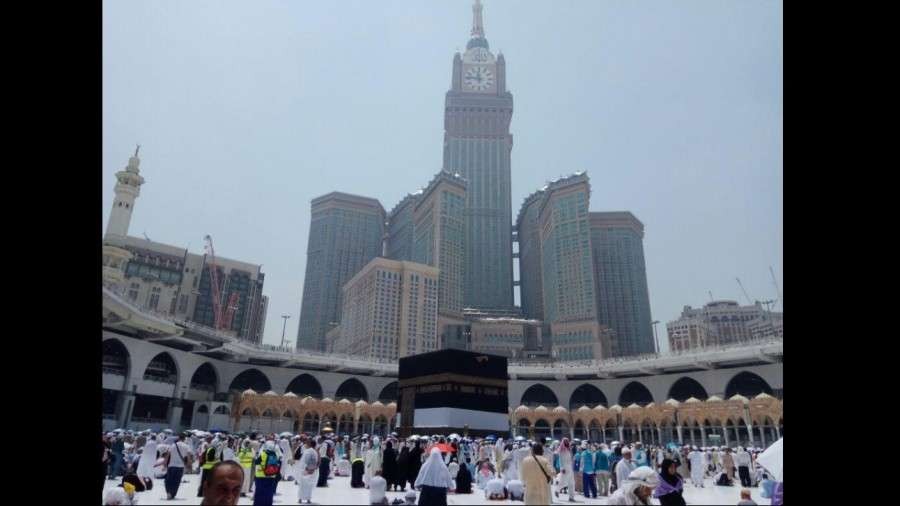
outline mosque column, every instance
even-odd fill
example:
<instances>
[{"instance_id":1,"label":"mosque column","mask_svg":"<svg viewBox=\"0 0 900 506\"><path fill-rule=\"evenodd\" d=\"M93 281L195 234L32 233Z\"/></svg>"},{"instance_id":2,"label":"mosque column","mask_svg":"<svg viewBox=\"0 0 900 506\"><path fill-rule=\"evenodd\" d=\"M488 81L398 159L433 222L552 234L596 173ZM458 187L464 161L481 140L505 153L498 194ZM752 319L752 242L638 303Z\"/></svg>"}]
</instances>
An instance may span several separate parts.
<instances>
[{"instance_id":1,"label":"mosque column","mask_svg":"<svg viewBox=\"0 0 900 506\"><path fill-rule=\"evenodd\" d=\"M754 446L754 440L752 423L748 423L746 427L747 427L748 437L748 446Z\"/></svg>"},{"instance_id":2,"label":"mosque column","mask_svg":"<svg viewBox=\"0 0 900 506\"><path fill-rule=\"evenodd\" d=\"M765 449L766 443L764 428L764 424L758 426L760 437L761 447Z\"/></svg>"},{"instance_id":3,"label":"mosque column","mask_svg":"<svg viewBox=\"0 0 900 506\"><path fill-rule=\"evenodd\" d=\"M120 428L127 429L130 422L135 401L136 389L136 385L133 385L131 391L123 390L120 393L117 409L117 420Z\"/></svg>"},{"instance_id":4,"label":"mosque column","mask_svg":"<svg viewBox=\"0 0 900 506\"><path fill-rule=\"evenodd\" d=\"M661 446L663 443L663 438L662 429L661 425L657 425L658 443Z\"/></svg>"},{"instance_id":5,"label":"mosque column","mask_svg":"<svg viewBox=\"0 0 900 506\"><path fill-rule=\"evenodd\" d=\"M681 424L676 426L678 441L680 445L683 445L682 428Z\"/></svg>"},{"instance_id":6,"label":"mosque column","mask_svg":"<svg viewBox=\"0 0 900 506\"><path fill-rule=\"evenodd\" d=\"M169 399L168 422L169 427L175 432L179 432L180 430L179 426L183 409L182 404L182 400L178 398Z\"/></svg>"},{"instance_id":7,"label":"mosque column","mask_svg":"<svg viewBox=\"0 0 900 506\"><path fill-rule=\"evenodd\" d=\"M776 441L779 439L781 439L780 430L778 425L776 421L773 426L774 426L775 431L776 435Z\"/></svg>"},{"instance_id":8,"label":"mosque column","mask_svg":"<svg viewBox=\"0 0 900 506\"><path fill-rule=\"evenodd\" d=\"M724 439L725 443L726 446L730 446L729 439L728 430L726 426L722 426L723 430Z\"/></svg>"},{"instance_id":9,"label":"mosque column","mask_svg":"<svg viewBox=\"0 0 900 506\"><path fill-rule=\"evenodd\" d=\"M623 426L619 424L618 429L619 437L619 441L624 443L624 437Z\"/></svg>"},{"instance_id":10,"label":"mosque column","mask_svg":"<svg viewBox=\"0 0 900 506\"><path fill-rule=\"evenodd\" d=\"M353 421L353 434L358 434L358 422L359 422L358 418L354 418Z\"/></svg>"},{"instance_id":11,"label":"mosque column","mask_svg":"<svg viewBox=\"0 0 900 506\"><path fill-rule=\"evenodd\" d=\"M700 425L701 442L702 446L707 446L706 438L705 425Z\"/></svg>"}]
</instances>

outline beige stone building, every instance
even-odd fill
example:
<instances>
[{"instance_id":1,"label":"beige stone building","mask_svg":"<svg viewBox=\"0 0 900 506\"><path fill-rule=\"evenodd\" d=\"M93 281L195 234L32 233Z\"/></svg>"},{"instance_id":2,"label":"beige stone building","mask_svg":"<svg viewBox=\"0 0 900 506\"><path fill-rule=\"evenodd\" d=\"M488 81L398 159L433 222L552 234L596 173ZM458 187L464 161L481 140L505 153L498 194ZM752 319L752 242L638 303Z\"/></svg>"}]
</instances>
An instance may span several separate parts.
<instances>
[{"instance_id":1,"label":"beige stone building","mask_svg":"<svg viewBox=\"0 0 900 506\"><path fill-rule=\"evenodd\" d=\"M408 261L398 261L379 257L372 260L343 286L343 306L339 336L333 346L334 352L348 354L356 357L392 361L405 356L437 350L439 346L437 335L438 281L439 273L437 268Z\"/></svg>"},{"instance_id":2,"label":"beige stone building","mask_svg":"<svg viewBox=\"0 0 900 506\"><path fill-rule=\"evenodd\" d=\"M768 338L783 337L783 313L770 313L758 302L752 305L740 306L736 301L722 300L710 302L700 309L685 306L679 319L667 323L670 351L682 351L707 346L717 346Z\"/></svg>"},{"instance_id":3,"label":"beige stone building","mask_svg":"<svg viewBox=\"0 0 900 506\"><path fill-rule=\"evenodd\" d=\"M541 341L541 321L519 318L498 317L475 318L470 322L471 334L471 351L488 353L513 358L521 358L525 347L530 338Z\"/></svg>"}]
</instances>

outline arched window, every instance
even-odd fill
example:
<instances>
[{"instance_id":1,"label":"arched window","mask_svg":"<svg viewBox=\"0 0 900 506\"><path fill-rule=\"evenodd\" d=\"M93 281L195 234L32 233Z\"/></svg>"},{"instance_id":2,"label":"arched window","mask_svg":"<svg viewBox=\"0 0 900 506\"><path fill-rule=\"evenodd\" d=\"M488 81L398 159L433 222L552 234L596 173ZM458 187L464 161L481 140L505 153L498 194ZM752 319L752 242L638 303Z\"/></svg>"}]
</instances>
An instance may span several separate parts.
<instances>
[{"instance_id":1,"label":"arched window","mask_svg":"<svg viewBox=\"0 0 900 506\"><path fill-rule=\"evenodd\" d=\"M682 377L673 384L669 390L668 398L674 399L680 402L683 402L689 398L692 397L702 400L706 400L708 398L708 394L701 384L692 378L688 377Z\"/></svg>"},{"instance_id":2,"label":"arched window","mask_svg":"<svg viewBox=\"0 0 900 506\"><path fill-rule=\"evenodd\" d=\"M323 398L321 385L316 378L309 374L301 374L292 380L286 390L295 394L301 398L308 396L318 399Z\"/></svg>"},{"instance_id":3,"label":"arched window","mask_svg":"<svg viewBox=\"0 0 900 506\"><path fill-rule=\"evenodd\" d=\"M259 393L266 392L271 390L271 384L269 380L263 373L256 369L249 369L240 373L231 383L229 387L229 391L236 391L241 392L248 389L251 389Z\"/></svg>"},{"instance_id":4,"label":"arched window","mask_svg":"<svg viewBox=\"0 0 900 506\"><path fill-rule=\"evenodd\" d=\"M178 376L178 371L174 360L170 354L166 352L162 352L155 356L150 362L144 372L143 377L145 380L172 384L177 384Z\"/></svg>"},{"instance_id":5,"label":"arched window","mask_svg":"<svg viewBox=\"0 0 900 506\"><path fill-rule=\"evenodd\" d=\"M218 376L213 366L208 361L199 366L192 376L190 384L191 389L199 390L216 393L218 384Z\"/></svg>"},{"instance_id":6,"label":"arched window","mask_svg":"<svg viewBox=\"0 0 900 506\"><path fill-rule=\"evenodd\" d=\"M599 405L607 406L607 398L599 388L589 384L582 384L575 390L570 398L569 409L571 411L575 410L582 406L593 408Z\"/></svg>"},{"instance_id":7,"label":"arched window","mask_svg":"<svg viewBox=\"0 0 900 506\"><path fill-rule=\"evenodd\" d=\"M360 400L368 401L368 395L366 390L362 383L355 378L350 378L342 383L338 388L336 394L336 399L347 399L354 402Z\"/></svg>"},{"instance_id":8,"label":"arched window","mask_svg":"<svg viewBox=\"0 0 900 506\"><path fill-rule=\"evenodd\" d=\"M539 405L543 405L549 408L554 407L559 405L556 395L545 385L539 383L534 385L533 385L526 390L521 399L521 404L526 406L535 407Z\"/></svg>"},{"instance_id":9,"label":"arched window","mask_svg":"<svg viewBox=\"0 0 900 506\"><path fill-rule=\"evenodd\" d=\"M652 395L648 389L642 384L636 381L632 381L624 388L619 398L619 404L624 407L626 407L632 404L638 404L639 406L643 406L653 401Z\"/></svg>"},{"instance_id":10,"label":"arched window","mask_svg":"<svg viewBox=\"0 0 900 506\"><path fill-rule=\"evenodd\" d=\"M103 347L102 370L104 374L114 374L124 376L128 374L130 356L124 345L118 339L108 339L103 342Z\"/></svg>"},{"instance_id":11,"label":"arched window","mask_svg":"<svg viewBox=\"0 0 900 506\"><path fill-rule=\"evenodd\" d=\"M220 414L229 415L230 411L228 407L223 405L219 405L214 411L214 414Z\"/></svg>"},{"instance_id":12,"label":"arched window","mask_svg":"<svg viewBox=\"0 0 900 506\"><path fill-rule=\"evenodd\" d=\"M726 399L738 394L748 398L752 398L762 393L772 395L772 389L766 381L758 375L748 371L744 371L736 375L731 379L726 387L725 391Z\"/></svg>"},{"instance_id":13,"label":"arched window","mask_svg":"<svg viewBox=\"0 0 900 506\"><path fill-rule=\"evenodd\" d=\"M198 409L198 414L207 414L209 413L208 406L204 404L201 404Z\"/></svg>"},{"instance_id":14,"label":"arched window","mask_svg":"<svg viewBox=\"0 0 900 506\"><path fill-rule=\"evenodd\" d=\"M378 400L385 404L392 402L397 402L398 398L398 382L394 381L385 386L381 391L379 395Z\"/></svg>"}]
</instances>

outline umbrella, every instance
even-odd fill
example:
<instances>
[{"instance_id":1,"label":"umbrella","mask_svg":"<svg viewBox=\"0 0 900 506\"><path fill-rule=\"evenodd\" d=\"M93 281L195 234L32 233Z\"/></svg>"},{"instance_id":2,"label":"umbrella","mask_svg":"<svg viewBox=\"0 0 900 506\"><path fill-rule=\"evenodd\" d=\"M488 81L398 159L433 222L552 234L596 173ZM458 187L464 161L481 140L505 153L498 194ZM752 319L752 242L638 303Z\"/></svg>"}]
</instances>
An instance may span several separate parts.
<instances>
[{"instance_id":1,"label":"umbrella","mask_svg":"<svg viewBox=\"0 0 900 506\"><path fill-rule=\"evenodd\" d=\"M434 445L433 449L434 448L438 448L440 452L445 453L450 453L455 452L454 448L450 445L445 443L441 443Z\"/></svg>"},{"instance_id":2,"label":"umbrella","mask_svg":"<svg viewBox=\"0 0 900 506\"><path fill-rule=\"evenodd\" d=\"M525 438L522 436L517 436L515 439L515 441L525 441Z\"/></svg>"},{"instance_id":3,"label":"umbrella","mask_svg":"<svg viewBox=\"0 0 900 506\"><path fill-rule=\"evenodd\" d=\"M293 433L286 431L279 434L279 437L289 437L293 436Z\"/></svg>"},{"instance_id":4,"label":"umbrella","mask_svg":"<svg viewBox=\"0 0 900 506\"><path fill-rule=\"evenodd\" d=\"M782 437L757 457L757 463L763 467L772 474L774 479L779 482L783 482L783 439Z\"/></svg>"}]
</instances>

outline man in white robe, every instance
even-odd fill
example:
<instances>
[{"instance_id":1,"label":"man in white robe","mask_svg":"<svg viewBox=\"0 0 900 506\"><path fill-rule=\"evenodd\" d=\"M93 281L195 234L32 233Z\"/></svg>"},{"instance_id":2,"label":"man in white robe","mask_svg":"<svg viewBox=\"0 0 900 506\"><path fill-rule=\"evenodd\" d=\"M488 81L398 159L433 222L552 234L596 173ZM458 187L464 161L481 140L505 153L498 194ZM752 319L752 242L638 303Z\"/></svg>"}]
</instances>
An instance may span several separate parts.
<instances>
[{"instance_id":1,"label":"man in white robe","mask_svg":"<svg viewBox=\"0 0 900 506\"><path fill-rule=\"evenodd\" d=\"M143 447L143 449L136 473L138 477L144 480L148 478L152 479L154 476L154 472L153 468L156 463L157 449L157 444L156 435L149 437Z\"/></svg>"},{"instance_id":2,"label":"man in white robe","mask_svg":"<svg viewBox=\"0 0 900 506\"><path fill-rule=\"evenodd\" d=\"M707 463L705 454L697 449L696 445L688 455L688 459L690 463L691 479L695 487L704 487L703 482L703 478L706 472Z\"/></svg>"},{"instance_id":3,"label":"man in white robe","mask_svg":"<svg viewBox=\"0 0 900 506\"><path fill-rule=\"evenodd\" d=\"M281 478L283 480L287 480L293 476L293 466L294 462L293 458L293 454L289 440L285 437L281 437L278 442L278 446L281 452L282 457Z\"/></svg>"},{"instance_id":4,"label":"man in white robe","mask_svg":"<svg viewBox=\"0 0 900 506\"><path fill-rule=\"evenodd\" d=\"M294 467L295 473L295 478L298 484L298 502L302 503L304 500L311 504L311 495L318 479L319 457L314 439L310 438L304 442L304 448L299 461Z\"/></svg>"}]
</instances>

